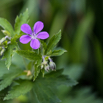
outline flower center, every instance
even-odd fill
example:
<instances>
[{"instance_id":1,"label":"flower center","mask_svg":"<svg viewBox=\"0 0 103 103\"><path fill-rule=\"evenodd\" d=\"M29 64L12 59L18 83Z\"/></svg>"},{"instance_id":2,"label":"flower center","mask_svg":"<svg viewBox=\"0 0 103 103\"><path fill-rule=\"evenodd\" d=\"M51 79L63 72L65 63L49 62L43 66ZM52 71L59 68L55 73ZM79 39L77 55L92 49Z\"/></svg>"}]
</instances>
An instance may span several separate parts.
<instances>
[{"instance_id":1,"label":"flower center","mask_svg":"<svg viewBox=\"0 0 103 103\"><path fill-rule=\"evenodd\" d=\"M37 37L38 36L34 33L32 33L31 36L32 39L36 39Z\"/></svg>"}]
</instances>

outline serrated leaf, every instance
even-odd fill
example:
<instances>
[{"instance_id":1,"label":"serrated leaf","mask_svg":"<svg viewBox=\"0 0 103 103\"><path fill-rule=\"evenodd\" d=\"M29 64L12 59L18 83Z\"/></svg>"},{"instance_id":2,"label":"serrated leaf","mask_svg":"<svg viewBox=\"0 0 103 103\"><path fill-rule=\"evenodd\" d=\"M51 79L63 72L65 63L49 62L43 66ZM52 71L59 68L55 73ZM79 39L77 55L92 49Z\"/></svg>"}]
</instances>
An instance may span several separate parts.
<instances>
[{"instance_id":1,"label":"serrated leaf","mask_svg":"<svg viewBox=\"0 0 103 103\"><path fill-rule=\"evenodd\" d=\"M61 85L72 86L77 84L78 83L74 80L68 77L68 75L63 75L62 72L63 74L63 69L60 69L55 72L52 72L45 75L46 78L51 79L52 79L52 82L55 82L51 84L55 85L59 85L57 86Z\"/></svg>"},{"instance_id":2,"label":"serrated leaf","mask_svg":"<svg viewBox=\"0 0 103 103\"><path fill-rule=\"evenodd\" d=\"M57 49L53 51L50 55L51 56L59 56L65 53L66 52L68 52L66 50L61 48L62 49Z\"/></svg>"},{"instance_id":3,"label":"serrated leaf","mask_svg":"<svg viewBox=\"0 0 103 103\"><path fill-rule=\"evenodd\" d=\"M30 81L24 81L24 80L19 84L21 85L18 85L14 86L12 90L10 92L9 90L9 95L8 93L4 99L5 100L7 100L19 97L21 95L23 95L27 93L32 89L33 85L34 84Z\"/></svg>"},{"instance_id":4,"label":"serrated leaf","mask_svg":"<svg viewBox=\"0 0 103 103\"><path fill-rule=\"evenodd\" d=\"M30 60L36 60L36 61L41 59L42 57L42 56L32 51L27 50L29 51L25 50L17 50L17 53L22 56Z\"/></svg>"},{"instance_id":5,"label":"serrated leaf","mask_svg":"<svg viewBox=\"0 0 103 103\"><path fill-rule=\"evenodd\" d=\"M28 70L32 70L33 66L33 62L32 61L28 63L27 68Z\"/></svg>"},{"instance_id":6,"label":"serrated leaf","mask_svg":"<svg viewBox=\"0 0 103 103\"><path fill-rule=\"evenodd\" d=\"M2 59L6 59L5 62L6 68L7 66L8 70L11 64L12 57L13 53L13 50L16 46L16 42L13 43L15 44L9 44L7 49L5 51Z\"/></svg>"},{"instance_id":7,"label":"serrated leaf","mask_svg":"<svg viewBox=\"0 0 103 103\"><path fill-rule=\"evenodd\" d=\"M35 103L56 103L61 102L58 98L55 93L51 88L52 87L50 87L43 83L43 82L42 80L40 84L39 82L35 84L33 90L34 94L37 94L35 95L36 97L38 102ZM39 87L39 88L38 89L38 87ZM34 96L34 98L35 98L35 97Z\"/></svg>"},{"instance_id":8,"label":"serrated leaf","mask_svg":"<svg viewBox=\"0 0 103 103\"><path fill-rule=\"evenodd\" d=\"M76 81L71 79L66 75L62 75L63 69L59 70L58 69L55 73L54 71L50 73L46 74L44 78L41 77L43 76L40 76L35 80L33 88L33 91L36 97L33 98L37 98L37 99L36 103L57 103L61 101L59 100L54 92L57 88L57 86L62 85L72 86L77 84L77 83Z\"/></svg>"},{"instance_id":9,"label":"serrated leaf","mask_svg":"<svg viewBox=\"0 0 103 103\"><path fill-rule=\"evenodd\" d=\"M51 38L47 46L46 53L46 54L55 47L60 40L61 38L61 29L58 33Z\"/></svg>"},{"instance_id":10,"label":"serrated leaf","mask_svg":"<svg viewBox=\"0 0 103 103\"><path fill-rule=\"evenodd\" d=\"M11 35L12 37L14 35L14 31L11 25L6 19L2 18L0 18L0 26L9 32Z\"/></svg>"},{"instance_id":11,"label":"serrated leaf","mask_svg":"<svg viewBox=\"0 0 103 103\"><path fill-rule=\"evenodd\" d=\"M34 75L32 76L34 76L33 80L35 81L38 76L40 72L41 68L42 59L39 59L41 60L36 60L38 61L34 62Z\"/></svg>"},{"instance_id":12,"label":"serrated leaf","mask_svg":"<svg viewBox=\"0 0 103 103\"><path fill-rule=\"evenodd\" d=\"M39 68L35 67L34 75L34 79L33 80L35 81L40 72L40 69L42 68Z\"/></svg>"},{"instance_id":13,"label":"serrated leaf","mask_svg":"<svg viewBox=\"0 0 103 103\"><path fill-rule=\"evenodd\" d=\"M2 77L2 81L0 83L0 92L2 90L11 84L13 80L14 79L20 74L23 72L21 69L14 67L15 68L11 68L13 69L7 72L9 73L3 75Z\"/></svg>"},{"instance_id":14,"label":"serrated leaf","mask_svg":"<svg viewBox=\"0 0 103 103\"><path fill-rule=\"evenodd\" d=\"M2 77L5 73L9 72L8 71L5 65L5 62L0 60L0 77Z\"/></svg>"},{"instance_id":15,"label":"serrated leaf","mask_svg":"<svg viewBox=\"0 0 103 103\"><path fill-rule=\"evenodd\" d=\"M41 65L41 60L37 61L37 64L34 65L34 81L36 79L40 72L41 67L38 65Z\"/></svg>"},{"instance_id":16,"label":"serrated leaf","mask_svg":"<svg viewBox=\"0 0 103 103\"><path fill-rule=\"evenodd\" d=\"M19 34L21 30L20 29L22 24L27 23L28 23L28 17L29 19L28 10L27 8L26 11L22 14L19 15L21 16L17 16L15 20L15 26L14 27L16 35L17 34Z\"/></svg>"},{"instance_id":17,"label":"serrated leaf","mask_svg":"<svg viewBox=\"0 0 103 103\"><path fill-rule=\"evenodd\" d=\"M11 65L10 70L7 70L6 66L5 65L5 61L1 61L0 59L0 78L5 74L12 72L15 67L16 69L15 65Z\"/></svg>"}]
</instances>

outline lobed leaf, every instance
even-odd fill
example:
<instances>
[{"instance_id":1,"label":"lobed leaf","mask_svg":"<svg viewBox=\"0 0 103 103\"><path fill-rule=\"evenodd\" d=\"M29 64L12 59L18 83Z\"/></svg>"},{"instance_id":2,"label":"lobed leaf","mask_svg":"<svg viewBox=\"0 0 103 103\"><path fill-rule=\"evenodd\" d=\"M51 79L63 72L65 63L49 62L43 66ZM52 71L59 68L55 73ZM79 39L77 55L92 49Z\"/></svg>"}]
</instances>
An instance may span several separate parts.
<instances>
[{"instance_id":1,"label":"lobed leaf","mask_svg":"<svg viewBox=\"0 0 103 103\"><path fill-rule=\"evenodd\" d=\"M33 92L35 97L33 97L37 99L35 100L37 101L33 100L37 103L48 103L46 102L51 103L56 103L60 102L60 101L56 95L55 93L56 93L57 86L62 85L72 86L77 84L77 83L76 81L71 79L66 75L62 75L63 69L59 69L61 70L57 70L55 73L54 71L50 73L46 74L44 78L41 77L43 76L40 76L35 80L33 88Z\"/></svg>"},{"instance_id":2,"label":"lobed leaf","mask_svg":"<svg viewBox=\"0 0 103 103\"><path fill-rule=\"evenodd\" d=\"M4 55L2 59L6 59L5 62L6 68L7 66L8 70L11 64L12 57L13 53L13 49L16 48L17 45L15 41L13 44L9 44L7 49L5 50Z\"/></svg>"},{"instance_id":3,"label":"lobed leaf","mask_svg":"<svg viewBox=\"0 0 103 103\"><path fill-rule=\"evenodd\" d=\"M0 81L0 91L4 89L12 83L13 79L14 79L20 74L23 72L21 69L17 68L14 67L12 70L8 71L8 73L2 76L2 81Z\"/></svg>"},{"instance_id":4,"label":"lobed leaf","mask_svg":"<svg viewBox=\"0 0 103 103\"><path fill-rule=\"evenodd\" d=\"M62 72L63 74L63 69L60 69L55 72L52 72L45 75L45 76L48 80L49 82L49 80L53 83L50 83L57 86L58 84L58 86L61 85L72 86L77 84L78 83L74 80L68 77L68 75L63 75ZM53 80L50 80L51 79Z\"/></svg>"},{"instance_id":5,"label":"lobed leaf","mask_svg":"<svg viewBox=\"0 0 103 103\"><path fill-rule=\"evenodd\" d=\"M5 62L0 60L0 78L4 75L8 73L10 73L14 71L16 69L14 68L18 68L14 65L11 65L10 70L7 70L6 65L5 67Z\"/></svg>"},{"instance_id":6,"label":"lobed leaf","mask_svg":"<svg viewBox=\"0 0 103 103\"><path fill-rule=\"evenodd\" d=\"M38 54L32 51L27 50L29 51L25 50L17 50L17 53L22 56L30 60L36 60L36 61L41 59L41 55Z\"/></svg>"},{"instance_id":7,"label":"lobed leaf","mask_svg":"<svg viewBox=\"0 0 103 103\"><path fill-rule=\"evenodd\" d=\"M49 42L46 49L46 54L55 47L60 40L61 38L61 29L57 34L52 37Z\"/></svg>"},{"instance_id":8,"label":"lobed leaf","mask_svg":"<svg viewBox=\"0 0 103 103\"><path fill-rule=\"evenodd\" d=\"M53 51L50 55L51 56L60 56L66 52L68 52L64 49L57 49Z\"/></svg>"},{"instance_id":9,"label":"lobed leaf","mask_svg":"<svg viewBox=\"0 0 103 103\"><path fill-rule=\"evenodd\" d=\"M41 68L39 66L39 68L35 66L34 77L33 81L34 79L35 81L38 75L39 75L40 71Z\"/></svg>"},{"instance_id":10,"label":"lobed leaf","mask_svg":"<svg viewBox=\"0 0 103 103\"><path fill-rule=\"evenodd\" d=\"M14 31L11 25L6 19L2 18L0 18L0 26L4 29L9 32L12 37L14 35Z\"/></svg>"},{"instance_id":11,"label":"lobed leaf","mask_svg":"<svg viewBox=\"0 0 103 103\"><path fill-rule=\"evenodd\" d=\"M29 16L28 13L28 9L26 9L26 11L22 14L19 15L21 16L17 16L15 20L15 26L14 24L15 33L19 35L21 31L21 29L20 29L22 24L27 23L28 23L29 19L28 21Z\"/></svg>"},{"instance_id":12,"label":"lobed leaf","mask_svg":"<svg viewBox=\"0 0 103 103\"><path fill-rule=\"evenodd\" d=\"M23 80L20 84L21 85L18 85L14 86L12 90L10 92L9 90L9 95L8 93L4 99L5 100L7 100L19 97L21 95L23 95L27 93L32 89L33 85L33 83L32 82L27 80Z\"/></svg>"},{"instance_id":13,"label":"lobed leaf","mask_svg":"<svg viewBox=\"0 0 103 103\"><path fill-rule=\"evenodd\" d=\"M5 65L5 62L0 60L0 77L1 77L6 73L8 73L8 71Z\"/></svg>"},{"instance_id":14,"label":"lobed leaf","mask_svg":"<svg viewBox=\"0 0 103 103\"><path fill-rule=\"evenodd\" d=\"M41 65L42 60L38 60L34 66L34 79L32 80L36 80L36 78L37 78L39 74L41 69L40 65Z\"/></svg>"},{"instance_id":15,"label":"lobed leaf","mask_svg":"<svg viewBox=\"0 0 103 103\"><path fill-rule=\"evenodd\" d=\"M33 88L34 95L35 93L36 95L34 96L36 96L38 102L35 103L56 103L61 102L56 95L53 88L53 91L52 88L46 85L44 81L44 84L42 80L41 82L36 82ZM39 88L38 89L38 87L39 87ZM35 98L35 97L34 97L34 98Z\"/></svg>"}]
</instances>

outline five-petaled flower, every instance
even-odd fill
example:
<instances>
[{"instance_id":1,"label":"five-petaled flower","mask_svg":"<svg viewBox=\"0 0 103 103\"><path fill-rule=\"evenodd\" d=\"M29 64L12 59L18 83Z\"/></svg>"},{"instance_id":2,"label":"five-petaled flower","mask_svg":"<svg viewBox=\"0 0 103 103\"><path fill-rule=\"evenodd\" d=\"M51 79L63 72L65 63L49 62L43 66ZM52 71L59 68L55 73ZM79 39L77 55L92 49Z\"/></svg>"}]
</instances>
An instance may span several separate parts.
<instances>
[{"instance_id":1,"label":"five-petaled flower","mask_svg":"<svg viewBox=\"0 0 103 103\"><path fill-rule=\"evenodd\" d=\"M21 31L22 31L27 34L20 37L20 42L24 44L27 44L29 41L30 43L31 48L36 49L38 49L40 46L40 41L37 39L46 39L50 36L49 35L48 33L44 31L40 32L43 28L44 26L44 25L41 21L37 21L34 25L33 30L33 32L31 28L28 24L23 24L21 27Z\"/></svg>"}]
</instances>

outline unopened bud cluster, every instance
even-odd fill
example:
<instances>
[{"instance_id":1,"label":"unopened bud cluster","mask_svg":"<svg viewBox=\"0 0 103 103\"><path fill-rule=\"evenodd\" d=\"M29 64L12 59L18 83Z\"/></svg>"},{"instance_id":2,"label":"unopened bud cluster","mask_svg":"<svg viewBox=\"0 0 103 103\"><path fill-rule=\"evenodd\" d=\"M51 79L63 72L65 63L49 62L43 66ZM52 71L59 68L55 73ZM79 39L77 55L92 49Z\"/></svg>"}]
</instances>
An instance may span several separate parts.
<instances>
[{"instance_id":1,"label":"unopened bud cluster","mask_svg":"<svg viewBox=\"0 0 103 103\"><path fill-rule=\"evenodd\" d=\"M11 38L7 35L1 39L0 42L0 55L4 55L3 54L8 45L9 44L11 43ZM3 30L2 32L4 33Z\"/></svg>"},{"instance_id":2,"label":"unopened bud cluster","mask_svg":"<svg viewBox=\"0 0 103 103\"><path fill-rule=\"evenodd\" d=\"M47 71L49 71L51 69L52 70L56 70L56 65L52 60L50 57L46 56L42 56L43 61L41 65L41 69L43 69L43 68Z\"/></svg>"}]
</instances>

